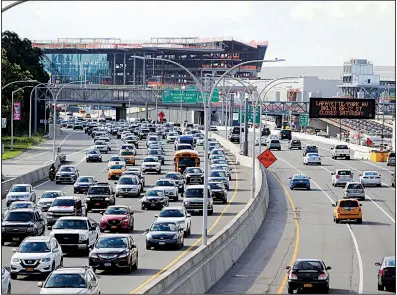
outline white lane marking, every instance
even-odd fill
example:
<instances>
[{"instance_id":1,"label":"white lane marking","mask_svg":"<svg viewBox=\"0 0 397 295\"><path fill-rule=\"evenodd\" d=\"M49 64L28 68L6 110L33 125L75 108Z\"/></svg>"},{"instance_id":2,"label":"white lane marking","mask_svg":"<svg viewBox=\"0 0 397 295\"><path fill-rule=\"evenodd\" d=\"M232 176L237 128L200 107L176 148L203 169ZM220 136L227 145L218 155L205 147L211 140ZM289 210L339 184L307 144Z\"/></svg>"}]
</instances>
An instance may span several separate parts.
<instances>
[{"instance_id":1,"label":"white lane marking","mask_svg":"<svg viewBox=\"0 0 397 295\"><path fill-rule=\"evenodd\" d=\"M382 208L370 197L366 194L365 197L367 198L381 210L394 224L395 222L395 220ZM319 166L322 168L327 171L331 173L331 172L333 172L328 169L322 166Z\"/></svg>"},{"instance_id":2,"label":"white lane marking","mask_svg":"<svg viewBox=\"0 0 397 295\"><path fill-rule=\"evenodd\" d=\"M345 224L347 227L353 240L354 246L355 244L355 249L357 256L359 267L359 289L358 293L362 295L363 289L363 266L362 259L357 241L353 232L351 229L349 224ZM312 183L316 185L316 187L320 189L328 198L331 202L333 204L335 203L331 197L313 180L311 180ZM297 171L302 174L306 174L301 171L286 161L282 159L278 156L277 159L282 161L284 162Z\"/></svg>"}]
</instances>

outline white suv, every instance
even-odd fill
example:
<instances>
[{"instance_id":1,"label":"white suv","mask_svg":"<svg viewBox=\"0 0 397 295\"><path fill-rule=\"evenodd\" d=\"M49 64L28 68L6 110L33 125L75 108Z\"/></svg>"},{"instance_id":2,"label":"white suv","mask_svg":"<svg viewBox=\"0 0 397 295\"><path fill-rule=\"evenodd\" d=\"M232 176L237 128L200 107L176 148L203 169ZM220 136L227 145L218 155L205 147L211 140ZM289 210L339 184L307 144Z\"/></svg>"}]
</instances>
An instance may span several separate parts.
<instances>
[{"instance_id":1,"label":"white suv","mask_svg":"<svg viewBox=\"0 0 397 295\"><path fill-rule=\"evenodd\" d=\"M188 213L184 207L166 207L161 210L159 214L154 216L157 218L156 222L168 222L168 221L172 222L176 222L180 224L180 225L184 230L184 234L185 236L189 236L191 232L191 214Z\"/></svg>"},{"instance_id":2,"label":"white suv","mask_svg":"<svg viewBox=\"0 0 397 295\"><path fill-rule=\"evenodd\" d=\"M149 156L144 158L141 165L142 171L143 173L148 172L157 172L159 175L161 172L161 164L158 159L157 157L156 157Z\"/></svg>"},{"instance_id":3,"label":"white suv","mask_svg":"<svg viewBox=\"0 0 397 295\"><path fill-rule=\"evenodd\" d=\"M38 236L34 237L28 237L24 239L17 249L12 250L14 254L12 255L10 264L11 278L13 279L17 279L18 275L38 275L49 274L58 267L63 265L63 253L60 245L54 237L46 236Z\"/></svg>"}]
</instances>

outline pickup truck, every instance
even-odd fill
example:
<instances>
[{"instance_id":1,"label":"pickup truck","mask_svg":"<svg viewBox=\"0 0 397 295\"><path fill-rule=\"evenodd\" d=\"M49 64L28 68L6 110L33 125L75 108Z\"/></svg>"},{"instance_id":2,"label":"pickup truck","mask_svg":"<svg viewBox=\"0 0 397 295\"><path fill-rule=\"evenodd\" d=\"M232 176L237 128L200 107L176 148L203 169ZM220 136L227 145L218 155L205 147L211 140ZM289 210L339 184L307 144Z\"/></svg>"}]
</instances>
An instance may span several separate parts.
<instances>
[{"instance_id":1,"label":"pickup truck","mask_svg":"<svg viewBox=\"0 0 397 295\"><path fill-rule=\"evenodd\" d=\"M348 146L346 145L335 145L335 147L331 148L332 152L331 158L334 159L341 158L345 158L346 160L350 160L350 150Z\"/></svg>"}]
</instances>

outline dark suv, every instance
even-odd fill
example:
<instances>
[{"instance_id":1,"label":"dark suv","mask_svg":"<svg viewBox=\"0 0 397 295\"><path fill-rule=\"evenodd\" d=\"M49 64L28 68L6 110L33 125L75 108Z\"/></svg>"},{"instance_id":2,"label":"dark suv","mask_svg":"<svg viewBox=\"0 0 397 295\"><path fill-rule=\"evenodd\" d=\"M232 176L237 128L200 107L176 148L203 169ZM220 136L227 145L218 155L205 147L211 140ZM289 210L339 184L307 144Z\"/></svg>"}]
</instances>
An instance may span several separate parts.
<instances>
[{"instance_id":1,"label":"dark suv","mask_svg":"<svg viewBox=\"0 0 397 295\"><path fill-rule=\"evenodd\" d=\"M45 233L45 223L38 209L32 208L26 209L18 209L7 212L4 217L2 221L1 246L3 246L5 242L19 242L28 236L39 236Z\"/></svg>"},{"instance_id":2,"label":"dark suv","mask_svg":"<svg viewBox=\"0 0 397 295\"><path fill-rule=\"evenodd\" d=\"M307 153L318 153L318 149L317 146L311 145L307 145L309 146L306 146L303 152L303 156L306 156Z\"/></svg>"},{"instance_id":3,"label":"dark suv","mask_svg":"<svg viewBox=\"0 0 397 295\"><path fill-rule=\"evenodd\" d=\"M96 183L98 184L91 185L88 190L87 192L86 201L85 199L86 203L87 212L88 212L93 209L105 209L109 206L111 205L115 205L115 193L112 186L108 183Z\"/></svg>"}]
</instances>

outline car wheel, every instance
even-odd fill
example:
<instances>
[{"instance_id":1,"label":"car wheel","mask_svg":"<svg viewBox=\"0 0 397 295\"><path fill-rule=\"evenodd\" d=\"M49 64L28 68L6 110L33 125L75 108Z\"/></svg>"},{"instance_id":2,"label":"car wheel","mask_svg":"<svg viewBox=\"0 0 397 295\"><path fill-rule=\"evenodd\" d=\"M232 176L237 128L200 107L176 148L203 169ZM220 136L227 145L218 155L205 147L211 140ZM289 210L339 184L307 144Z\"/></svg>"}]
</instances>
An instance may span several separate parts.
<instances>
[{"instance_id":1,"label":"car wheel","mask_svg":"<svg viewBox=\"0 0 397 295\"><path fill-rule=\"evenodd\" d=\"M311 188L309 187L307 187L307 190L311 190Z\"/></svg>"},{"instance_id":2,"label":"car wheel","mask_svg":"<svg viewBox=\"0 0 397 295\"><path fill-rule=\"evenodd\" d=\"M378 283L378 291L383 291L384 290L384 286Z\"/></svg>"},{"instance_id":3,"label":"car wheel","mask_svg":"<svg viewBox=\"0 0 397 295\"><path fill-rule=\"evenodd\" d=\"M357 224L362 224L362 218L360 218L356 220L357 222Z\"/></svg>"},{"instance_id":4,"label":"car wheel","mask_svg":"<svg viewBox=\"0 0 397 295\"><path fill-rule=\"evenodd\" d=\"M345 160L350 160L350 156L349 156L345 158L347 159Z\"/></svg>"},{"instance_id":5,"label":"car wheel","mask_svg":"<svg viewBox=\"0 0 397 295\"><path fill-rule=\"evenodd\" d=\"M11 279L16 280L17 280L18 276L18 274L16 273L12 273L10 274L11 278Z\"/></svg>"},{"instance_id":6,"label":"car wheel","mask_svg":"<svg viewBox=\"0 0 397 295\"><path fill-rule=\"evenodd\" d=\"M381 184L377 184L378 188L379 187L383 186Z\"/></svg>"},{"instance_id":7,"label":"car wheel","mask_svg":"<svg viewBox=\"0 0 397 295\"><path fill-rule=\"evenodd\" d=\"M7 294L11 294L11 284L9 284L7 290Z\"/></svg>"},{"instance_id":8,"label":"car wheel","mask_svg":"<svg viewBox=\"0 0 397 295\"><path fill-rule=\"evenodd\" d=\"M294 190L294 187L291 186L290 189L293 190Z\"/></svg>"},{"instance_id":9,"label":"car wheel","mask_svg":"<svg viewBox=\"0 0 397 295\"><path fill-rule=\"evenodd\" d=\"M335 223L339 224L340 222L340 220L339 219L335 219Z\"/></svg>"},{"instance_id":10,"label":"car wheel","mask_svg":"<svg viewBox=\"0 0 397 295\"><path fill-rule=\"evenodd\" d=\"M60 182L58 181L56 181L56 184L60 184Z\"/></svg>"},{"instance_id":11,"label":"car wheel","mask_svg":"<svg viewBox=\"0 0 397 295\"><path fill-rule=\"evenodd\" d=\"M293 294L294 289L288 287L288 294Z\"/></svg>"},{"instance_id":12,"label":"car wheel","mask_svg":"<svg viewBox=\"0 0 397 295\"><path fill-rule=\"evenodd\" d=\"M150 245L146 243L146 250L150 250L152 248L149 246Z\"/></svg>"},{"instance_id":13,"label":"car wheel","mask_svg":"<svg viewBox=\"0 0 397 295\"><path fill-rule=\"evenodd\" d=\"M136 270L138 269L138 256L137 256L135 264L133 265L133 269Z\"/></svg>"},{"instance_id":14,"label":"car wheel","mask_svg":"<svg viewBox=\"0 0 397 295\"><path fill-rule=\"evenodd\" d=\"M223 204L227 204L227 199L224 199L223 202Z\"/></svg>"},{"instance_id":15,"label":"car wheel","mask_svg":"<svg viewBox=\"0 0 397 295\"><path fill-rule=\"evenodd\" d=\"M208 215L213 215L213 209L212 209L208 211Z\"/></svg>"}]
</instances>

